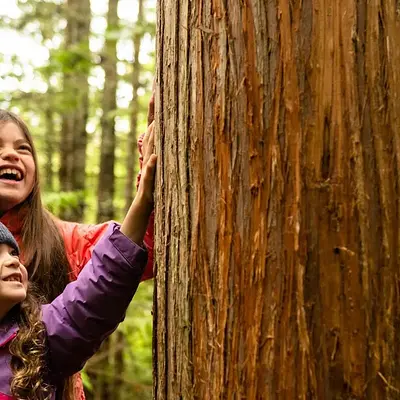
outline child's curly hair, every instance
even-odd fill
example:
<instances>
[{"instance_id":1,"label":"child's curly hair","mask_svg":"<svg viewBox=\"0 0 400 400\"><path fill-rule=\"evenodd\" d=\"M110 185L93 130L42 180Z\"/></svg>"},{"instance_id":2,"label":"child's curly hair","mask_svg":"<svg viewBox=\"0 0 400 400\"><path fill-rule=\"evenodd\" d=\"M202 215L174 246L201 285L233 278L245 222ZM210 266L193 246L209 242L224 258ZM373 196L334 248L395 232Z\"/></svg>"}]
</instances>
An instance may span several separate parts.
<instances>
[{"instance_id":1,"label":"child's curly hair","mask_svg":"<svg viewBox=\"0 0 400 400\"><path fill-rule=\"evenodd\" d=\"M45 400L50 399L52 394L56 388L50 383L47 359L47 343L45 327L41 319L41 303L38 298L32 291L31 285L28 289L26 299L12 310L13 318L18 322L19 330L16 336L10 344L9 349L12 356L11 361L11 368L13 373L13 377L11 383L11 392L14 397L23 400ZM72 400L72 378L68 378L61 385L57 386L58 392L56 397L65 400Z\"/></svg>"}]
</instances>

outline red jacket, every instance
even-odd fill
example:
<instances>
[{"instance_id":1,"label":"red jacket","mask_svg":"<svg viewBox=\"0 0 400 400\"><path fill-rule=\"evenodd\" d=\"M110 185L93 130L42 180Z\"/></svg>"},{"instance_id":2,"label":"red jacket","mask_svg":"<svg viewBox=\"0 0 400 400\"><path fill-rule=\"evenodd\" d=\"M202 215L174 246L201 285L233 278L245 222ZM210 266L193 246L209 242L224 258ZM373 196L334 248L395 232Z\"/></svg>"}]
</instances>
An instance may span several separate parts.
<instances>
[{"instance_id":1,"label":"red jacket","mask_svg":"<svg viewBox=\"0 0 400 400\"><path fill-rule=\"evenodd\" d=\"M77 277L86 263L90 260L93 248L97 242L102 236L107 229L111 221L96 225L81 224L58 220L55 221L64 240L66 251L73 275L73 280ZM148 250L148 262L141 281L153 278L153 241L149 239L149 233L146 232L144 242Z\"/></svg>"}]
</instances>

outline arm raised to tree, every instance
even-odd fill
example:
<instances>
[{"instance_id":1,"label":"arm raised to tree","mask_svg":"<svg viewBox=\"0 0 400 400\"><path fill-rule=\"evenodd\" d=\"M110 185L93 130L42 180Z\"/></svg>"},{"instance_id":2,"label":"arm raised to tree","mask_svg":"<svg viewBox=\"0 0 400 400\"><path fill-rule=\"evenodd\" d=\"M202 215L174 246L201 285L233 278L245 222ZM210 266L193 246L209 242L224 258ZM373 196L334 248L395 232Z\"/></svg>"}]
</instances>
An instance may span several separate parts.
<instances>
[{"instance_id":1,"label":"arm raised to tree","mask_svg":"<svg viewBox=\"0 0 400 400\"><path fill-rule=\"evenodd\" d=\"M145 137L147 142L146 151L143 157L141 178L138 187L137 194L121 226L121 231L135 242L138 243L142 243L148 226L149 220L154 208L154 201L153 196L155 172L157 157L153 152L154 146L154 121L148 128Z\"/></svg>"},{"instance_id":2,"label":"arm raised to tree","mask_svg":"<svg viewBox=\"0 0 400 400\"><path fill-rule=\"evenodd\" d=\"M62 293L50 304L44 305L42 309L42 319L46 327L48 349L48 359L50 375L54 383L81 370L86 362L98 349L104 339L112 333L124 318L126 310L139 284L147 259L146 251L121 233L119 225L113 223L108 227L107 231L94 248L91 259L82 271L77 280L69 284Z\"/></svg>"},{"instance_id":3,"label":"arm raised to tree","mask_svg":"<svg viewBox=\"0 0 400 400\"><path fill-rule=\"evenodd\" d=\"M148 113L148 128L146 132L139 137L138 141L139 159L140 169L137 180L137 187L139 187L140 181L142 175L143 165L145 162L145 156L149 148L149 144L151 147L150 150L153 150L154 140L150 143L150 132L154 130L154 105L155 83L153 83L153 92L149 102ZM154 212L152 212L150 216L148 225L145 233L144 240L145 245L148 251L148 263L142 279L143 280L149 279L153 278L153 260L154 238Z\"/></svg>"}]
</instances>

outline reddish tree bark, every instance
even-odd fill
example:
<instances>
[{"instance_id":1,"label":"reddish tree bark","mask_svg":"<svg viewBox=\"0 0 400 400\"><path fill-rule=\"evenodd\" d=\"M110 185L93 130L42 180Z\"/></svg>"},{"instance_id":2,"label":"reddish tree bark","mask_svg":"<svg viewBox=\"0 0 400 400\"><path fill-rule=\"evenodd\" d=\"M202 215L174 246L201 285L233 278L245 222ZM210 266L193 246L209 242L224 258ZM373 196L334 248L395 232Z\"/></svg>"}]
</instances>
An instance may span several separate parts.
<instances>
[{"instance_id":1,"label":"reddish tree bark","mask_svg":"<svg viewBox=\"0 0 400 400\"><path fill-rule=\"evenodd\" d=\"M395 0L362 2L354 0L250 0L240 1L204 0L200 2L161 0L158 7L157 81L156 106L158 166L156 205L156 283L154 371L156 399L400 399L399 302L400 78L400 29L399 4Z\"/></svg>"}]
</instances>

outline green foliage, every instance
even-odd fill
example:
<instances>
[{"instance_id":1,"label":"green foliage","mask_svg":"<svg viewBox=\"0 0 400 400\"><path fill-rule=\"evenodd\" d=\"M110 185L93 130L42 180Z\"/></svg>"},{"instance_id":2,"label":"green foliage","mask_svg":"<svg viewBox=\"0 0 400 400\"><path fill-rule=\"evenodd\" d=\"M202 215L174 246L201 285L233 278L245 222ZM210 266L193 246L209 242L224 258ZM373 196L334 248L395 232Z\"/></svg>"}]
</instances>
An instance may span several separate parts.
<instances>
[{"instance_id":1,"label":"green foliage","mask_svg":"<svg viewBox=\"0 0 400 400\"><path fill-rule=\"evenodd\" d=\"M60 71L63 73L71 73L75 74L82 73L87 73L90 71L92 64L91 55L88 49L88 45L85 43L79 43L75 45L70 46L68 50L62 49L58 49L53 51L50 66L56 71Z\"/></svg>"},{"instance_id":2,"label":"green foliage","mask_svg":"<svg viewBox=\"0 0 400 400\"><path fill-rule=\"evenodd\" d=\"M122 32L120 29L107 29L105 33L105 39L108 40L112 40L117 41L123 37Z\"/></svg>"},{"instance_id":3,"label":"green foliage","mask_svg":"<svg viewBox=\"0 0 400 400\"><path fill-rule=\"evenodd\" d=\"M93 393L93 386L91 381L88 375L84 369L81 374L82 379L83 383L84 386L86 390L92 393Z\"/></svg>"},{"instance_id":4,"label":"green foliage","mask_svg":"<svg viewBox=\"0 0 400 400\"><path fill-rule=\"evenodd\" d=\"M60 210L65 209L78 207L86 197L83 191L78 192L77 190L73 192L45 192L43 195L43 202L46 208L51 212L56 215L60 215Z\"/></svg>"}]
</instances>

